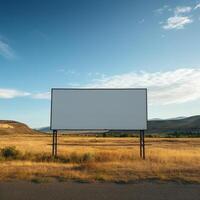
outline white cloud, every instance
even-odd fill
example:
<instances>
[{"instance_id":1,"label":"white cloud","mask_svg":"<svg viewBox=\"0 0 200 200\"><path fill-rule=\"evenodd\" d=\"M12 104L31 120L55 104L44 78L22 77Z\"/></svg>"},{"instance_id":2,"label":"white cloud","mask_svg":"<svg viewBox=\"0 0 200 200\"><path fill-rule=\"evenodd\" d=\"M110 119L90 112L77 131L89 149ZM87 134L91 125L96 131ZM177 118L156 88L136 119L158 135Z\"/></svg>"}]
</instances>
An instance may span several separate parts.
<instances>
[{"instance_id":1,"label":"white cloud","mask_svg":"<svg viewBox=\"0 0 200 200\"><path fill-rule=\"evenodd\" d=\"M11 59L15 57L15 55L13 51L9 45L5 42L1 40L0 41L0 55L8 59Z\"/></svg>"},{"instance_id":2,"label":"white cloud","mask_svg":"<svg viewBox=\"0 0 200 200\"><path fill-rule=\"evenodd\" d=\"M56 71L62 74L63 75L65 75L69 77L80 76L80 75L81 74L76 71L72 69L71 69L60 68Z\"/></svg>"},{"instance_id":3,"label":"white cloud","mask_svg":"<svg viewBox=\"0 0 200 200\"><path fill-rule=\"evenodd\" d=\"M163 24L163 28L167 30L174 29L182 29L188 24L192 23L194 21L188 16L180 16L174 15L176 16L170 17L168 18L166 23L165 24L164 26Z\"/></svg>"},{"instance_id":4,"label":"white cloud","mask_svg":"<svg viewBox=\"0 0 200 200\"><path fill-rule=\"evenodd\" d=\"M101 88L127 88L131 87L136 88L147 87L148 91L149 103L156 105L160 104L161 105L177 103L182 103L194 100L200 99L200 69L187 68L178 69L173 71L148 73L144 72L137 73L133 72L124 74L105 77L101 79L95 80L91 83L84 86L86 87Z\"/></svg>"},{"instance_id":5,"label":"white cloud","mask_svg":"<svg viewBox=\"0 0 200 200\"><path fill-rule=\"evenodd\" d=\"M192 11L198 8L200 8L200 4L195 5L197 6L178 6L171 10L174 12L173 16L168 17L168 18L165 23L162 27L163 29L167 30L178 29L182 29L187 25L193 23L195 16L192 17L187 14L192 14Z\"/></svg>"},{"instance_id":6,"label":"white cloud","mask_svg":"<svg viewBox=\"0 0 200 200\"><path fill-rule=\"evenodd\" d=\"M58 68L58 72L63 73L67 75L72 75L76 74L76 71L71 69L60 68L59 70Z\"/></svg>"},{"instance_id":7,"label":"white cloud","mask_svg":"<svg viewBox=\"0 0 200 200\"><path fill-rule=\"evenodd\" d=\"M19 97L29 96L31 94L27 92L26 92L13 89L1 89L0 87L0 98L6 99L10 99L14 98Z\"/></svg>"},{"instance_id":8,"label":"white cloud","mask_svg":"<svg viewBox=\"0 0 200 200\"><path fill-rule=\"evenodd\" d=\"M165 11L167 10L170 11L171 10L168 5L164 5L164 6L153 11L157 14L161 14Z\"/></svg>"},{"instance_id":9,"label":"white cloud","mask_svg":"<svg viewBox=\"0 0 200 200\"><path fill-rule=\"evenodd\" d=\"M79 84L72 86L75 87L89 88L87 87L97 88L148 88L148 101L150 105L156 105L177 104L196 100L200 99L200 68L183 68L170 71L160 72L150 72L152 73L144 72L133 72L122 74L110 76L105 75L101 77L92 79L88 84ZM4 98L6 99L18 97L22 97L27 96L34 99L43 99L50 100L50 92L36 93L29 93L17 90L11 89L0 89L0 98Z\"/></svg>"},{"instance_id":10,"label":"white cloud","mask_svg":"<svg viewBox=\"0 0 200 200\"><path fill-rule=\"evenodd\" d=\"M193 14L192 11L193 11L200 8L200 3L199 3L195 5L197 6L178 6L173 9L170 8L166 5L160 8L155 11L156 13L161 14L165 11L167 10L169 11L173 11L174 14L167 19L165 23L162 27L162 28L166 30L179 29L183 29L187 24L191 24L195 19L196 21L195 15L192 17L187 14Z\"/></svg>"},{"instance_id":11,"label":"white cloud","mask_svg":"<svg viewBox=\"0 0 200 200\"><path fill-rule=\"evenodd\" d=\"M188 6L185 6L181 7L176 7L174 12L175 12L176 15L185 13L189 13L192 9L192 8Z\"/></svg>"},{"instance_id":12,"label":"white cloud","mask_svg":"<svg viewBox=\"0 0 200 200\"><path fill-rule=\"evenodd\" d=\"M195 11L196 9L200 8L200 3L198 4L194 7Z\"/></svg>"},{"instance_id":13,"label":"white cloud","mask_svg":"<svg viewBox=\"0 0 200 200\"><path fill-rule=\"evenodd\" d=\"M50 92L38 93L31 93L27 92L14 89L8 89L0 88L0 99L11 99L19 97L29 97L35 99L48 99L52 98L50 96Z\"/></svg>"},{"instance_id":14,"label":"white cloud","mask_svg":"<svg viewBox=\"0 0 200 200\"><path fill-rule=\"evenodd\" d=\"M51 95L50 92L43 92L45 93L40 93L32 94L32 98L37 99L47 99L47 100L51 99Z\"/></svg>"}]
</instances>

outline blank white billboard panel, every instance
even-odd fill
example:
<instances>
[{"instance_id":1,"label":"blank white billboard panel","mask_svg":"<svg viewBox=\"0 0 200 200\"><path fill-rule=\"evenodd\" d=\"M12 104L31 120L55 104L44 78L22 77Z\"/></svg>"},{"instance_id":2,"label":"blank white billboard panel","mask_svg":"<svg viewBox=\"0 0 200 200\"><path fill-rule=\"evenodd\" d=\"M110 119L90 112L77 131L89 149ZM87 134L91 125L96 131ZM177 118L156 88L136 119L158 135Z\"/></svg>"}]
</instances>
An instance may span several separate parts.
<instances>
[{"instance_id":1,"label":"blank white billboard panel","mask_svg":"<svg viewBox=\"0 0 200 200\"><path fill-rule=\"evenodd\" d=\"M78 130L92 129L125 130L143 130L147 129L147 89L62 89L56 88L52 89L51 100L51 130L65 130L69 129Z\"/></svg>"}]
</instances>

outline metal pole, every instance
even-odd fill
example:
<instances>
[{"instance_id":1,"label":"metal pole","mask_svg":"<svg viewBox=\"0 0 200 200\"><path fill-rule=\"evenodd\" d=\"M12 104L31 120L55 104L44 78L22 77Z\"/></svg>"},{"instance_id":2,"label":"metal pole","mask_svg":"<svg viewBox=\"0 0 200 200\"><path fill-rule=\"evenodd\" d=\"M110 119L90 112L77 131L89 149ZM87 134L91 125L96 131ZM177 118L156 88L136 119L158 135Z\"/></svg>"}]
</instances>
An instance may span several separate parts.
<instances>
[{"instance_id":1,"label":"metal pole","mask_svg":"<svg viewBox=\"0 0 200 200\"><path fill-rule=\"evenodd\" d=\"M140 158L142 158L142 131L140 129Z\"/></svg>"},{"instance_id":2,"label":"metal pole","mask_svg":"<svg viewBox=\"0 0 200 200\"><path fill-rule=\"evenodd\" d=\"M55 132L55 157L57 157L57 129Z\"/></svg>"},{"instance_id":3,"label":"metal pole","mask_svg":"<svg viewBox=\"0 0 200 200\"><path fill-rule=\"evenodd\" d=\"M145 159L145 140L144 136L145 138L144 131L145 133L144 129L142 132L143 134L143 138L142 136L143 140L142 144L143 142L143 159Z\"/></svg>"},{"instance_id":4,"label":"metal pole","mask_svg":"<svg viewBox=\"0 0 200 200\"><path fill-rule=\"evenodd\" d=\"M54 139L54 135L55 131L53 129L52 138L52 156L54 156L54 144L55 140Z\"/></svg>"}]
</instances>

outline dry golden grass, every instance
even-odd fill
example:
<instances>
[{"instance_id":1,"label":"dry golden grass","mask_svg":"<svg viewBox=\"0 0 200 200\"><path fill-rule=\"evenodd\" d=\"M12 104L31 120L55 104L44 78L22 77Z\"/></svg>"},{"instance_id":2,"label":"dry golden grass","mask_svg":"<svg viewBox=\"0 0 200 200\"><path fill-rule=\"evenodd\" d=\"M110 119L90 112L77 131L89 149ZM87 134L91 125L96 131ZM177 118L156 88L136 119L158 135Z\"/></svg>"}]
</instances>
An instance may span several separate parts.
<instances>
[{"instance_id":1,"label":"dry golden grass","mask_svg":"<svg viewBox=\"0 0 200 200\"><path fill-rule=\"evenodd\" d=\"M47 135L12 135L7 136L0 136L0 149L9 146L15 146L21 152L21 156L17 159L1 159L0 164L0 180L21 179L26 179L30 180L52 178L57 178L60 180L69 180L69 179L85 181L107 181L126 182L140 180L149 180L149 179L194 182L200 183L200 138L181 139L151 138L146 138L146 160L139 159L139 147L138 138L107 138L81 137L59 136L58 141L59 141L58 152L59 155L57 160L51 160L51 136Z\"/></svg>"}]
</instances>

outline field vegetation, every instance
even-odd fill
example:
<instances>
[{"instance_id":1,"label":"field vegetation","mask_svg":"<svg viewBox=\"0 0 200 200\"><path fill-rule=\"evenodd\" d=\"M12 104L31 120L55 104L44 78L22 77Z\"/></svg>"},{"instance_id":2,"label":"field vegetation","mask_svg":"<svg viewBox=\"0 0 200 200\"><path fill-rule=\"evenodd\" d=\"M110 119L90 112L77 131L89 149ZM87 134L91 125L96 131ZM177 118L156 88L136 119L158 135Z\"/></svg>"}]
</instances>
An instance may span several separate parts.
<instances>
[{"instance_id":1,"label":"field vegetation","mask_svg":"<svg viewBox=\"0 0 200 200\"><path fill-rule=\"evenodd\" d=\"M83 181L92 181L131 182L145 180L177 181L186 182L193 182L200 183L200 138L146 138L146 161L139 158L139 138L134 137L116 138L87 136L89 137L77 137L63 135L59 135L58 140L58 158L51 158L51 147L52 139L49 134L31 134L23 135L17 134L15 135L0 135L0 181L17 179L26 180L31 180L37 182L50 180L55 178L60 181L72 180Z\"/></svg>"}]
</instances>

